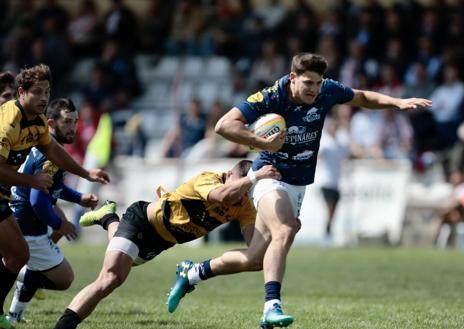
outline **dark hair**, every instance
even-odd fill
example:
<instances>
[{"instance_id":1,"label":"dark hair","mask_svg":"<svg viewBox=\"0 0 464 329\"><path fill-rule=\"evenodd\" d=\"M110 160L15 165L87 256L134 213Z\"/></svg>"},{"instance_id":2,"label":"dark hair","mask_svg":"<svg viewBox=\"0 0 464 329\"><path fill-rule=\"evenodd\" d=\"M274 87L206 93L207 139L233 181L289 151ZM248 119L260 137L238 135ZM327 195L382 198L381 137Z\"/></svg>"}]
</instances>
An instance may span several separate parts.
<instances>
[{"instance_id":1,"label":"dark hair","mask_svg":"<svg viewBox=\"0 0 464 329\"><path fill-rule=\"evenodd\" d=\"M326 60L323 56L315 54L309 53L299 53L293 57L291 67L292 72L296 73L296 75L300 75L307 71L315 72L323 76L328 66L328 64Z\"/></svg>"},{"instance_id":2,"label":"dark hair","mask_svg":"<svg viewBox=\"0 0 464 329\"><path fill-rule=\"evenodd\" d=\"M46 113L47 120L48 119L58 120L61 116L61 111L70 112L75 112L76 108L74 104L71 99L65 98L61 98L51 101L47 108Z\"/></svg>"},{"instance_id":3,"label":"dark hair","mask_svg":"<svg viewBox=\"0 0 464 329\"><path fill-rule=\"evenodd\" d=\"M4 73L0 73L0 92L2 92L8 87L15 89L15 77L9 72L2 72Z\"/></svg>"},{"instance_id":4,"label":"dark hair","mask_svg":"<svg viewBox=\"0 0 464 329\"><path fill-rule=\"evenodd\" d=\"M252 161L248 160L241 160L232 168L232 172L236 173L237 174L241 177L242 177L246 176L251 167L252 163Z\"/></svg>"},{"instance_id":5,"label":"dark hair","mask_svg":"<svg viewBox=\"0 0 464 329\"><path fill-rule=\"evenodd\" d=\"M20 73L16 77L16 82L18 87L22 87L24 90L28 90L34 83L47 80L51 83L51 73L50 68L44 64L40 64L33 67L29 68L22 69Z\"/></svg>"}]
</instances>

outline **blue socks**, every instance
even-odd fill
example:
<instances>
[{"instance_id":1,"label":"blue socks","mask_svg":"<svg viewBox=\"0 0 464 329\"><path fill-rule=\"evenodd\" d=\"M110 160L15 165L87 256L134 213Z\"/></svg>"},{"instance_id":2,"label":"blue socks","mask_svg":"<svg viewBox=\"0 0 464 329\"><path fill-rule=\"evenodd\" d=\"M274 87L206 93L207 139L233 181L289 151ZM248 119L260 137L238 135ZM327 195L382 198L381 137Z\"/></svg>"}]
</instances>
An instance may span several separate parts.
<instances>
[{"instance_id":1,"label":"blue socks","mask_svg":"<svg viewBox=\"0 0 464 329\"><path fill-rule=\"evenodd\" d=\"M281 283L276 281L272 281L265 283L265 301L276 300L274 299L280 300Z\"/></svg>"}]
</instances>

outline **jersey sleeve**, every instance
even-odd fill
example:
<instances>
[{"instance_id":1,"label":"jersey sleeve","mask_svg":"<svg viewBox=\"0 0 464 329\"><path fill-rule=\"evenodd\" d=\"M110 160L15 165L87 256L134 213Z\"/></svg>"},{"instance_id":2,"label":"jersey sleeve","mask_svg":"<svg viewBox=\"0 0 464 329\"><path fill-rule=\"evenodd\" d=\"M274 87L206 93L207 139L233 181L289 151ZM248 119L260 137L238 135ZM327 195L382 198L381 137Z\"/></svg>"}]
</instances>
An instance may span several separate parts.
<instances>
[{"instance_id":1,"label":"jersey sleeve","mask_svg":"<svg viewBox=\"0 0 464 329\"><path fill-rule=\"evenodd\" d=\"M55 212L54 213L52 199L49 194L45 194L44 192L32 188L30 192L30 203L36 216L45 223L50 226L54 229L60 229L62 220Z\"/></svg>"},{"instance_id":2,"label":"jersey sleeve","mask_svg":"<svg viewBox=\"0 0 464 329\"><path fill-rule=\"evenodd\" d=\"M60 199L65 200L69 202L74 202L72 203L80 204L82 196L83 195L79 192L73 189L65 184L62 185L62 190L60 195Z\"/></svg>"},{"instance_id":3,"label":"jersey sleeve","mask_svg":"<svg viewBox=\"0 0 464 329\"><path fill-rule=\"evenodd\" d=\"M352 88L348 87L337 81L331 79L327 79L327 83L329 84L329 91L333 96L333 98L335 102L335 104L342 104L351 101L354 97L354 92Z\"/></svg>"},{"instance_id":4,"label":"jersey sleeve","mask_svg":"<svg viewBox=\"0 0 464 329\"><path fill-rule=\"evenodd\" d=\"M222 176L221 174L213 173L209 172L205 172L196 177L194 181L193 187L196 192L203 200L207 200L210 192L215 189L223 185Z\"/></svg>"},{"instance_id":5,"label":"jersey sleeve","mask_svg":"<svg viewBox=\"0 0 464 329\"><path fill-rule=\"evenodd\" d=\"M269 94L263 90L249 96L246 101L239 103L236 107L240 110L242 114L245 118L248 123L252 123L259 117L263 115L271 112L271 108L269 100Z\"/></svg>"}]
</instances>

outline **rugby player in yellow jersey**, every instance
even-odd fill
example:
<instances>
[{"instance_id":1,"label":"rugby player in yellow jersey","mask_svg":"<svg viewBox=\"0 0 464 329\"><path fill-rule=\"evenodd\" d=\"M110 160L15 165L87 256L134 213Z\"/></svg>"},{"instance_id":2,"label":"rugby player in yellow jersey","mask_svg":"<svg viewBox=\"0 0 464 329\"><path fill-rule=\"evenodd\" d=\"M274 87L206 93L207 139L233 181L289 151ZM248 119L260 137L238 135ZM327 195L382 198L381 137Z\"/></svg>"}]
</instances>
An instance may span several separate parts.
<instances>
[{"instance_id":1,"label":"rugby player in yellow jersey","mask_svg":"<svg viewBox=\"0 0 464 329\"><path fill-rule=\"evenodd\" d=\"M3 307L4 301L16 278L19 271L28 260L29 254L27 243L23 237L9 206L10 186L29 186L46 192L53 182L48 173L42 172L32 175L18 173L17 170L25 160L31 148L37 146L47 158L59 167L86 179L106 184L109 180L108 174L100 169L86 170L74 161L58 143L52 140L48 131L47 120L43 114L48 104L50 93L50 86L51 74L48 66L41 64L36 66L22 70L16 77L18 99L6 102L0 108L0 253L2 257L0 264L0 328L5 329L14 328L8 321L3 313Z\"/></svg>"},{"instance_id":2,"label":"rugby player in yellow jersey","mask_svg":"<svg viewBox=\"0 0 464 329\"><path fill-rule=\"evenodd\" d=\"M220 225L236 219L240 224L243 236L248 244L252 241L256 211L247 195L253 181L247 176L252 161L242 160L226 173L203 172L183 184L172 193L164 193L157 202L152 203L141 201L135 202L127 209L120 222L115 212L115 203L109 203L98 210L90 212L81 217L81 226L99 224L108 230L109 243L101 271L97 279L77 294L56 324L55 329L74 329L84 319L90 315L100 301L125 281L133 265L137 265L152 259L161 252L179 243L187 242L203 236ZM267 178L280 179L281 175L274 167L268 165L255 172L257 180Z\"/></svg>"}]
</instances>

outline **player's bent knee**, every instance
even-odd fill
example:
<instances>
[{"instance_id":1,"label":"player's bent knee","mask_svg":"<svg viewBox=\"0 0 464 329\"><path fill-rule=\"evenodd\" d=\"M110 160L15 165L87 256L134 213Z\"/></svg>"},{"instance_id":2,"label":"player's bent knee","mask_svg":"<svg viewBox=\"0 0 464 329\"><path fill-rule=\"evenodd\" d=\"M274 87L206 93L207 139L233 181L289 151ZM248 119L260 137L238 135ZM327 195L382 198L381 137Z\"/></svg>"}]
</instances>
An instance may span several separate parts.
<instances>
[{"instance_id":1,"label":"player's bent knee","mask_svg":"<svg viewBox=\"0 0 464 329\"><path fill-rule=\"evenodd\" d=\"M56 283L57 287L57 290L67 290L71 285L74 280L74 275L72 272L71 275L66 277L61 278L60 282L58 282Z\"/></svg>"},{"instance_id":2,"label":"player's bent knee","mask_svg":"<svg viewBox=\"0 0 464 329\"><path fill-rule=\"evenodd\" d=\"M258 261L250 260L247 265L248 265L247 267L248 271L261 271L263 268L263 263L262 261Z\"/></svg>"},{"instance_id":3,"label":"player's bent knee","mask_svg":"<svg viewBox=\"0 0 464 329\"><path fill-rule=\"evenodd\" d=\"M262 255L261 257L248 254L243 260L242 258L242 264L241 264L243 272L244 271L258 271L262 270L263 264L262 259Z\"/></svg>"}]
</instances>

